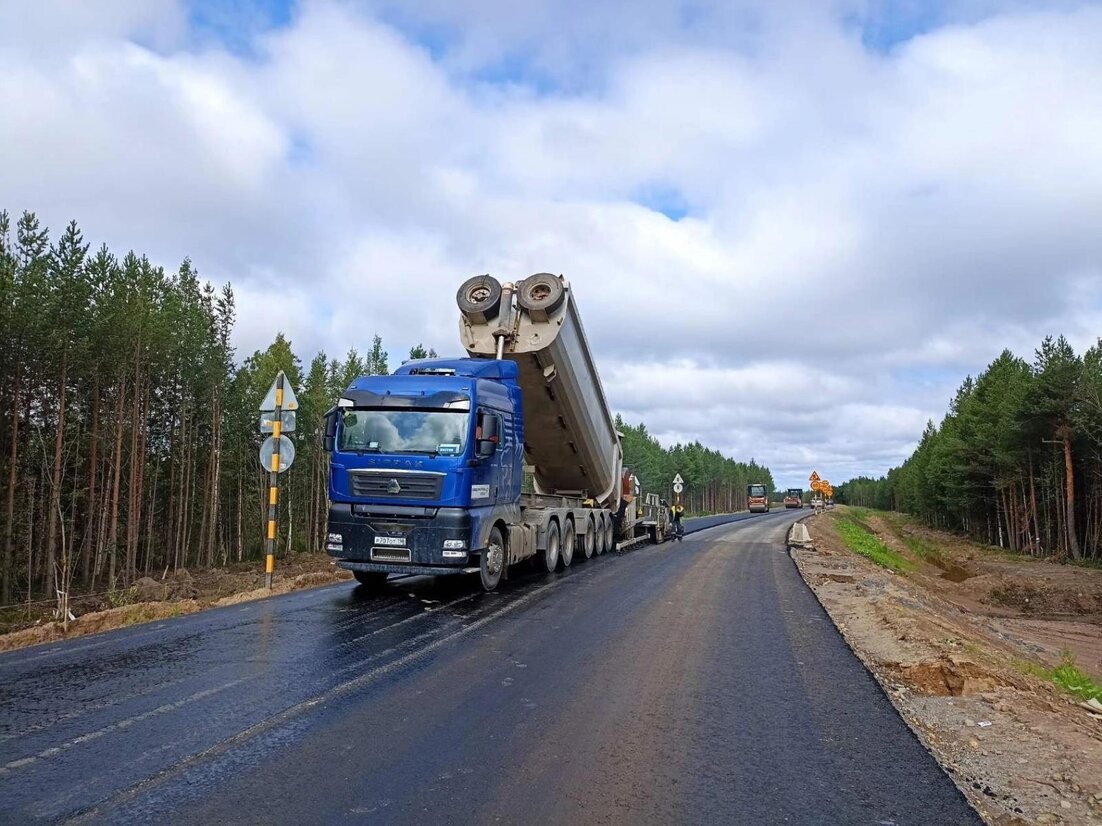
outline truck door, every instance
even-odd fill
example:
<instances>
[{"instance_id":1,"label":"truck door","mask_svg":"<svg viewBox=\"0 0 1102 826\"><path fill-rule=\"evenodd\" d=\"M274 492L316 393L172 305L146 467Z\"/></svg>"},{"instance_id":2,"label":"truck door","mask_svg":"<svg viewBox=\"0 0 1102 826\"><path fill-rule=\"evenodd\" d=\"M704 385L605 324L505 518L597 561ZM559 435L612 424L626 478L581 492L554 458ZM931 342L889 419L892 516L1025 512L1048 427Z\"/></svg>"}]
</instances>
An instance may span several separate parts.
<instances>
[{"instance_id":1,"label":"truck door","mask_svg":"<svg viewBox=\"0 0 1102 826\"><path fill-rule=\"evenodd\" d=\"M499 501L503 484L503 451L504 424L502 414L488 408L479 408L475 421L475 452L478 459L471 473L471 508L491 506ZM479 445L488 442L495 446L491 455L478 455Z\"/></svg>"}]
</instances>

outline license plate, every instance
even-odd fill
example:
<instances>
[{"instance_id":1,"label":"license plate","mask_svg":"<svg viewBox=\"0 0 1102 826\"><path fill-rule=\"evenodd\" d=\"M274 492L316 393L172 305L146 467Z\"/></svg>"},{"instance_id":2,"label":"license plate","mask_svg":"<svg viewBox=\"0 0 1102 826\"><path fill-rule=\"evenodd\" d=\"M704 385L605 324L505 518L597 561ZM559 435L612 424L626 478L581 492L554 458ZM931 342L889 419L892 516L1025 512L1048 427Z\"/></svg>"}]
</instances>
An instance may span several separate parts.
<instances>
[{"instance_id":1,"label":"license plate","mask_svg":"<svg viewBox=\"0 0 1102 826\"><path fill-rule=\"evenodd\" d=\"M395 546L404 547L406 544L406 537L391 537L379 536L375 538L375 544L381 546Z\"/></svg>"}]
</instances>

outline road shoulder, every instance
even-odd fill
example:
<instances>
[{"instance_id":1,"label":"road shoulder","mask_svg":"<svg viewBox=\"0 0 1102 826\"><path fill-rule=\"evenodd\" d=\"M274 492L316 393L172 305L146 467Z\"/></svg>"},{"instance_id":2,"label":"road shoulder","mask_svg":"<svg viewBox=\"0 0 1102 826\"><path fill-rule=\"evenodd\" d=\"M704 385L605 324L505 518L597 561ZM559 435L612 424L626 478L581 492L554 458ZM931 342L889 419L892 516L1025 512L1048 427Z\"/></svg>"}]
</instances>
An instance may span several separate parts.
<instances>
[{"instance_id":1,"label":"road shoulder","mask_svg":"<svg viewBox=\"0 0 1102 826\"><path fill-rule=\"evenodd\" d=\"M846 641L876 679L900 714L989 824L1054 823L1083 824L1102 822L1102 719L1031 671L1029 653L1019 641L1002 634L989 618L948 601L913 579L879 566L847 550L828 515L807 520L812 544L791 549L801 574Z\"/></svg>"}]
</instances>

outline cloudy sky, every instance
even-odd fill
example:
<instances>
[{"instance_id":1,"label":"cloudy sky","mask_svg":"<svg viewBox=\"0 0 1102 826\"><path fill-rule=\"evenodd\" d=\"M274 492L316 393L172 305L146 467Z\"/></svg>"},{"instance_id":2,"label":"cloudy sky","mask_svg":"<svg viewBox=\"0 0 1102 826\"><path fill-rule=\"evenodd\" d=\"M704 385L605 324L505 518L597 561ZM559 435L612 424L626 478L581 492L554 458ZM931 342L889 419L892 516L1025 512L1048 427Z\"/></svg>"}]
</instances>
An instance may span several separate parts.
<instances>
[{"instance_id":1,"label":"cloudy sky","mask_svg":"<svg viewBox=\"0 0 1102 826\"><path fill-rule=\"evenodd\" d=\"M613 0L597 3L574 0L4 0L0 19L0 208L35 211L54 229L76 217L92 242L139 250L172 269L187 255L211 281L231 281L238 296L238 353L263 347L282 329L302 356L367 348L376 330L394 358L419 340L445 354L458 350L454 290L470 274L489 272L506 281L541 270L570 278L612 405L630 421L643 421L663 442L690 439L771 465L779 484L804 484L811 466L836 482L861 473L879 474L907 457L927 418L939 419L954 388L1008 346L1028 358L1043 334L1064 333L1081 350L1102 331L1102 4L1080 2L868 0Z\"/></svg>"}]
</instances>

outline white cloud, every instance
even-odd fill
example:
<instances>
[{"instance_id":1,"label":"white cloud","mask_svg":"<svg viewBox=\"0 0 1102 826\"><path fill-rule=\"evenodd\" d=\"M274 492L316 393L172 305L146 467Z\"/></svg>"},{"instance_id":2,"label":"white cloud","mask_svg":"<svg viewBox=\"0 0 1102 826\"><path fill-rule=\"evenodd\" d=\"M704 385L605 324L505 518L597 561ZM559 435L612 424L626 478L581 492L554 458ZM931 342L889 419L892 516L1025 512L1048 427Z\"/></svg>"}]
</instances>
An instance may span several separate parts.
<instances>
[{"instance_id":1,"label":"white cloud","mask_svg":"<svg viewBox=\"0 0 1102 826\"><path fill-rule=\"evenodd\" d=\"M0 11L1 190L8 210L34 209L54 228L76 216L90 239L146 252L169 267L188 254L207 278L232 281L238 294L237 344L250 352L284 329L307 359L317 347L339 355L381 333L394 361L418 340L444 353L457 350L454 289L469 274L489 271L507 281L543 269L565 273L573 285L614 406L667 439L693 439L771 464L782 483L801 483L809 463L836 480L899 463L965 372L977 372L1006 345L1027 358L1043 334L1063 332L1080 345L1093 341L1102 313L1102 142L1102 9L1095 5L968 2L946 8L939 26L881 52L865 46L853 18L878 21L881 10L860 2L703 4L576 4L418 4L304 2L287 27L257 35L249 57L189 39L184 5L115 0L86 15L83 3L7 3ZM645 206L664 199L688 206L688 216L676 222Z\"/></svg>"}]
</instances>

